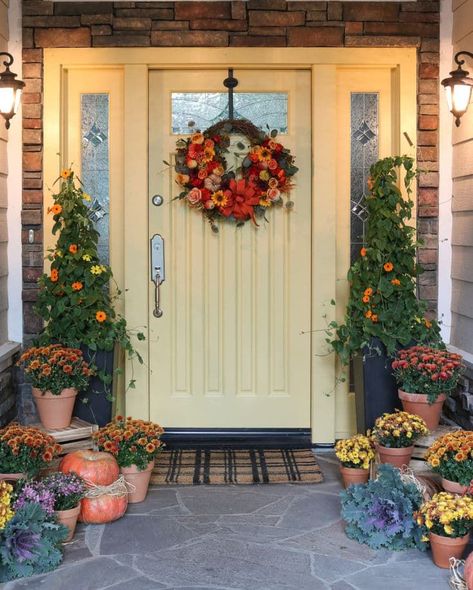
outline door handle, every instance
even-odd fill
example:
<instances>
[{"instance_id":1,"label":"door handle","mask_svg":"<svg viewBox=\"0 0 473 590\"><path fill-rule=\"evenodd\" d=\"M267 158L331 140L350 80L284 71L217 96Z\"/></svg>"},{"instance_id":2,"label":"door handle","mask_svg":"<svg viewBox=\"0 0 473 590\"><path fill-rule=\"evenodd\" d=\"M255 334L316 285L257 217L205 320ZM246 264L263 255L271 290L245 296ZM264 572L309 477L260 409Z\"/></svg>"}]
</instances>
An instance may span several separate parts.
<instances>
[{"instance_id":1,"label":"door handle","mask_svg":"<svg viewBox=\"0 0 473 590\"><path fill-rule=\"evenodd\" d=\"M160 288L165 279L165 266L164 243L163 237L159 234L154 234L150 241L151 280L153 283L155 288L154 295L154 308L153 313L154 317L159 318L163 316L163 311L161 308L161 297Z\"/></svg>"}]
</instances>

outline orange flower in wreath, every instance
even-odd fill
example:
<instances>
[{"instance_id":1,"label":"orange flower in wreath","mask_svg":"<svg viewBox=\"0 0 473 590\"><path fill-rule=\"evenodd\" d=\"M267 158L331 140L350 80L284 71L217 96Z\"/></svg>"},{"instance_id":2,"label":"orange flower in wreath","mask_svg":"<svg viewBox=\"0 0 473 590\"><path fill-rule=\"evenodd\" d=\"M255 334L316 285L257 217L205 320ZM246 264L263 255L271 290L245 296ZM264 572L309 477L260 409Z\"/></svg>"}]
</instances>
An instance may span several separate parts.
<instances>
[{"instance_id":1,"label":"orange flower in wreath","mask_svg":"<svg viewBox=\"0 0 473 590\"><path fill-rule=\"evenodd\" d=\"M73 254L77 253L78 249L78 246L75 244L71 244L68 249L71 254Z\"/></svg>"},{"instance_id":2,"label":"orange flower in wreath","mask_svg":"<svg viewBox=\"0 0 473 590\"><path fill-rule=\"evenodd\" d=\"M107 314L103 311L97 311L95 316L97 321L100 323L102 323L106 320L107 316Z\"/></svg>"},{"instance_id":3,"label":"orange flower in wreath","mask_svg":"<svg viewBox=\"0 0 473 590\"><path fill-rule=\"evenodd\" d=\"M383 266L384 270L387 272L391 272L393 270L394 266L391 262L386 262Z\"/></svg>"},{"instance_id":4,"label":"orange flower in wreath","mask_svg":"<svg viewBox=\"0 0 473 590\"><path fill-rule=\"evenodd\" d=\"M57 282L59 277L59 274L57 269L52 269L50 275L50 280L53 282Z\"/></svg>"},{"instance_id":5,"label":"orange flower in wreath","mask_svg":"<svg viewBox=\"0 0 473 590\"><path fill-rule=\"evenodd\" d=\"M238 221L244 221L251 218L255 222L255 216L254 207L259 204L260 192L257 186L251 181L247 182L245 178L237 181L231 178L229 185L229 189L224 193L228 200L227 204L222 209L222 214L226 217L233 215Z\"/></svg>"}]
</instances>

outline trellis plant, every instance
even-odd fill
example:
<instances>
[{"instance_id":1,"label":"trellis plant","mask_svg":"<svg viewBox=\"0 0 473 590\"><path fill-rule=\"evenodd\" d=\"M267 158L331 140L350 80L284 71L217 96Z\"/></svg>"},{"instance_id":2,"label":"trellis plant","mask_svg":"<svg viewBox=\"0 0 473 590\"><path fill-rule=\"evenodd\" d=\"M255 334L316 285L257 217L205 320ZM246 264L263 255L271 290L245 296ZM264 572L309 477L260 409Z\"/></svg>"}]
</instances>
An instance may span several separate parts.
<instances>
[{"instance_id":1,"label":"trellis plant","mask_svg":"<svg viewBox=\"0 0 473 590\"><path fill-rule=\"evenodd\" d=\"M110 294L110 282L114 279L110 266L102 264L99 258L97 246L99 234L95 228L91 210L87 204L92 198L83 190L80 180L76 178L72 170L64 169L59 179L59 192L53 195L54 203L49 210L54 222L52 230L54 235L58 235L56 246L49 251L48 259L51 264L49 274L43 274L39 280L40 288L36 311L46 323L38 341L43 345L54 341L74 348L85 344L92 351L100 350L111 351L117 342L127 353L130 358L137 357L141 363L143 361L133 346L130 333L125 319L115 311L115 302L121 293L116 287L114 294ZM137 331L136 337L143 341L144 335ZM105 375L99 375L105 381Z\"/></svg>"},{"instance_id":2,"label":"trellis plant","mask_svg":"<svg viewBox=\"0 0 473 590\"><path fill-rule=\"evenodd\" d=\"M426 317L427 304L416 297L416 282L423 269L416 263L416 250L420 243L416 239L416 229L410 224L414 204L411 198L412 183L416 176L413 159L404 155L380 160L370 168L369 193L365 200L368 216L365 243L361 249L359 259L349 268L350 296L343 323L330 322L327 341L339 355L343 363L347 364L351 356L369 347L374 338L379 339L385 347L388 355L392 355L399 346L406 346L413 342L430 342L437 345L441 343L438 323ZM407 197L403 196L399 182L403 182Z\"/></svg>"}]
</instances>

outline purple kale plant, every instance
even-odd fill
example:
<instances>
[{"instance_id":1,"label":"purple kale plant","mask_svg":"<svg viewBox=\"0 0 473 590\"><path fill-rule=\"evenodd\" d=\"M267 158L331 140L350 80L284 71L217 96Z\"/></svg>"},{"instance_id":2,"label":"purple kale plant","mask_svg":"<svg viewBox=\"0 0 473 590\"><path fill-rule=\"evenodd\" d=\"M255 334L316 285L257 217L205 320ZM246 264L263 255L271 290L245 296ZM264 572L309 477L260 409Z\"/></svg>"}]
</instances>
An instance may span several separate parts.
<instances>
[{"instance_id":1,"label":"purple kale plant","mask_svg":"<svg viewBox=\"0 0 473 590\"><path fill-rule=\"evenodd\" d=\"M361 485L353 485L341 493L342 517L346 523L345 531L348 537L366 544L374 549L386 548L392 550L402 550L414 547L425 550L425 545L422 541L422 531L413 517L413 513L418 510L423 500L422 495L415 484L403 482L398 469L386 464L379 467L379 475L377 479Z\"/></svg>"}]
</instances>

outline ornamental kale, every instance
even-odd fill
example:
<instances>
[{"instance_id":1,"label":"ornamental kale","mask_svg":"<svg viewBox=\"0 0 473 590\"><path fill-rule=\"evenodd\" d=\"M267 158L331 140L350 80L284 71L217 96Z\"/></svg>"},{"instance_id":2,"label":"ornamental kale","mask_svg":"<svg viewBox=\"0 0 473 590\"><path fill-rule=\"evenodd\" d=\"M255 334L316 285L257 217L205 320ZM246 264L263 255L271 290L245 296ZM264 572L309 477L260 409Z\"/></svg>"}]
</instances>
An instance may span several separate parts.
<instances>
[{"instance_id":1,"label":"ornamental kale","mask_svg":"<svg viewBox=\"0 0 473 590\"><path fill-rule=\"evenodd\" d=\"M14 516L0 532L0 582L4 582L18 578L47 572L57 567L62 560L61 542L65 540L68 533L67 528L53 521L42 508L39 504L27 503L17 510Z\"/></svg>"},{"instance_id":2,"label":"ornamental kale","mask_svg":"<svg viewBox=\"0 0 473 590\"><path fill-rule=\"evenodd\" d=\"M413 518L413 513L418 510L423 500L422 495L414 483L404 483L401 478L400 471L388 464L379 466L379 477L365 484L351 486L346 490L341 492L342 516L346 523L346 533L348 537L375 549L386 548L392 550L402 550L414 547L421 549L426 548L421 540L423 532Z\"/></svg>"},{"instance_id":3,"label":"ornamental kale","mask_svg":"<svg viewBox=\"0 0 473 590\"><path fill-rule=\"evenodd\" d=\"M44 479L42 483L52 495L54 499L54 510L68 510L76 507L85 494L86 490L86 485L84 480L75 473L62 473L58 472L50 475Z\"/></svg>"}]
</instances>

